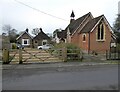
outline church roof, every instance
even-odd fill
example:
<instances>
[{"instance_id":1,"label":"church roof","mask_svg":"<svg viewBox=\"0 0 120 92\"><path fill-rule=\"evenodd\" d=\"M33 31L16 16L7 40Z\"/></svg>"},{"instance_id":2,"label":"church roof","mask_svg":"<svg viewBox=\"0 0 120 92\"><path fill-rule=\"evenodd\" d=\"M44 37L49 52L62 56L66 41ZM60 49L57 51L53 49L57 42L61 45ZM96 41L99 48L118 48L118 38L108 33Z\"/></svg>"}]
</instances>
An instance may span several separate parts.
<instances>
[{"instance_id":1,"label":"church roof","mask_svg":"<svg viewBox=\"0 0 120 92\"><path fill-rule=\"evenodd\" d=\"M102 14L101 16L94 18L87 23L82 29L80 32L82 33L86 33L90 32L93 28L103 16Z\"/></svg>"},{"instance_id":2,"label":"church roof","mask_svg":"<svg viewBox=\"0 0 120 92\"><path fill-rule=\"evenodd\" d=\"M87 16L89 16L91 13L90 12L86 14L79 18L75 20L67 26L65 30L67 31L68 27L69 29L71 34L74 33L75 30L77 29Z\"/></svg>"}]
</instances>

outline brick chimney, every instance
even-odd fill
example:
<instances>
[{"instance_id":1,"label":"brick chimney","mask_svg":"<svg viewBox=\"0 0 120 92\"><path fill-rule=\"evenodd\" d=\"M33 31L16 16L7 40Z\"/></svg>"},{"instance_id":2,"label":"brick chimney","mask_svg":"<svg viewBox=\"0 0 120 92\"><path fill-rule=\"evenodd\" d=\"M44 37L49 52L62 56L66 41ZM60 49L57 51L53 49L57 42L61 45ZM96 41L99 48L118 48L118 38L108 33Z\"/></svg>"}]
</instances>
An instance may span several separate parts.
<instances>
[{"instance_id":1,"label":"brick chimney","mask_svg":"<svg viewBox=\"0 0 120 92\"><path fill-rule=\"evenodd\" d=\"M26 28L26 32L29 32L29 30L30 29Z\"/></svg>"}]
</instances>

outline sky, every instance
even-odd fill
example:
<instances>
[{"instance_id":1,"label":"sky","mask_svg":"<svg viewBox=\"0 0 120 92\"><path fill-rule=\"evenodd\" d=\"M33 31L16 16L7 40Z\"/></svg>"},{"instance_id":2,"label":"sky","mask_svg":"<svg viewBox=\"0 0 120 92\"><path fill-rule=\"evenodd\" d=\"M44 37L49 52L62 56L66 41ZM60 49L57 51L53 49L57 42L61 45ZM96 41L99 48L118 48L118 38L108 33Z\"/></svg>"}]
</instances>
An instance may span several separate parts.
<instances>
[{"instance_id":1,"label":"sky","mask_svg":"<svg viewBox=\"0 0 120 92\"><path fill-rule=\"evenodd\" d=\"M0 0L0 20L3 20L1 21L0 22L0 30L2 30L2 27L5 25L11 25L11 27L17 30L20 32L24 31L27 27L28 28L31 34L32 29L37 28L42 28L45 33L51 33L56 30L54 29L58 29L60 28L65 29L66 27L70 22L70 15L72 11L73 10L75 14L75 19L79 18L80 17L89 12L91 12L94 18L103 14L104 14L111 26L112 26L118 13L118 4L119 0ZM1 31L0 31L1 33L3 32Z\"/></svg>"}]
</instances>

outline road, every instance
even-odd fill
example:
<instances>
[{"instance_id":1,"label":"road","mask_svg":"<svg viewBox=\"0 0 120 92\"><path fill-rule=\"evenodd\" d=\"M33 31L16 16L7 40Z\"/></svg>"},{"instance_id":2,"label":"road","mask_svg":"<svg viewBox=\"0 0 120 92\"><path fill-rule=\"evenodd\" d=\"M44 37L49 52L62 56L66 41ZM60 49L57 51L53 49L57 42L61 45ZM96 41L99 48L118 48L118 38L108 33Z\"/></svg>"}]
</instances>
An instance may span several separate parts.
<instances>
[{"instance_id":1,"label":"road","mask_svg":"<svg viewBox=\"0 0 120 92\"><path fill-rule=\"evenodd\" d=\"M37 68L31 69L33 68L25 69L17 69L3 70L3 90L95 90L118 89L118 66L116 65L97 65L95 66L90 66L72 67L58 67L51 69L43 69Z\"/></svg>"}]
</instances>

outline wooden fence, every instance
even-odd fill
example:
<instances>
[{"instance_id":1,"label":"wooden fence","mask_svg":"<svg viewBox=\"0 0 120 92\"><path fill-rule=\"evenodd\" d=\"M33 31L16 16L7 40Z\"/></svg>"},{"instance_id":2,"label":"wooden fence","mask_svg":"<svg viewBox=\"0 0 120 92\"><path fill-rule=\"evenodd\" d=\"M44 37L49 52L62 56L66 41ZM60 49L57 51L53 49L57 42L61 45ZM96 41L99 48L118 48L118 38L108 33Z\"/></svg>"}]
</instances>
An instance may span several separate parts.
<instances>
[{"instance_id":1,"label":"wooden fence","mask_svg":"<svg viewBox=\"0 0 120 92\"><path fill-rule=\"evenodd\" d=\"M60 49L55 49L43 50L33 49L38 52L34 52L34 54L30 48L30 51L26 50L28 49L23 49L11 50L3 49L3 64L10 64L8 63L13 62L12 60L14 59L20 63L18 64L21 64L25 62L29 62L31 60L33 62L35 61L31 58L34 57L35 60L35 58L39 61L37 62L42 62L51 61L50 58L57 58L57 60L65 62L70 61L77 61L77 60L81 61L83 57L83 56L82 52L78 49L70 49L62 48ZM50 56L43 55L43 53L46 53ZM14 52L12 56L10 53L12 52ZM27 58L24 58L26 54L27 54ZM15 59L16 55L17 57L18 60Z\"/></svg>"}]
</instances>

